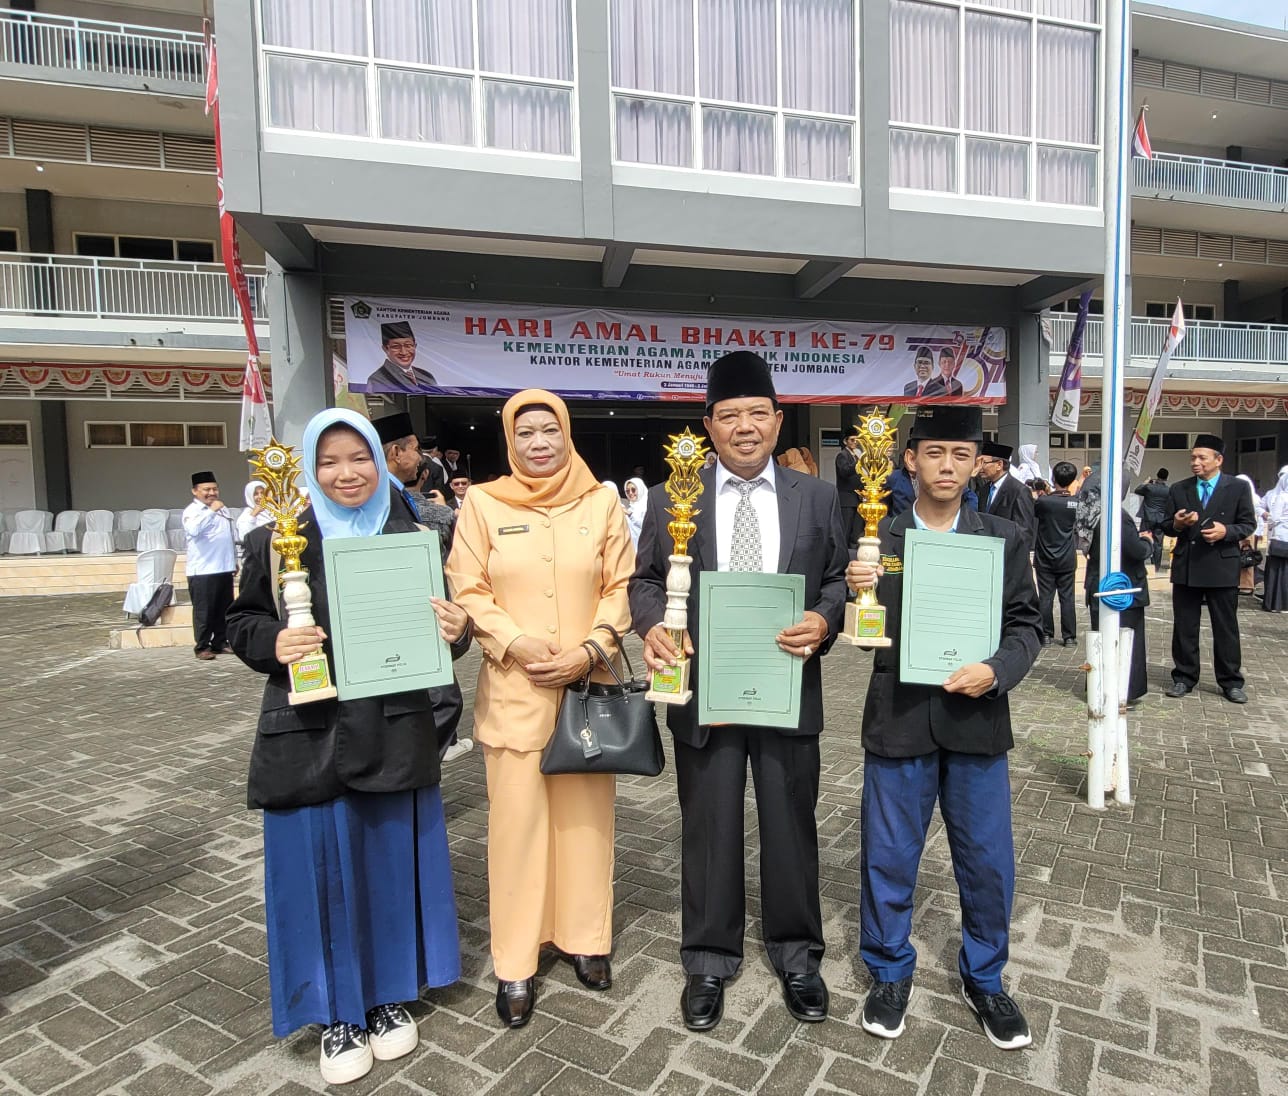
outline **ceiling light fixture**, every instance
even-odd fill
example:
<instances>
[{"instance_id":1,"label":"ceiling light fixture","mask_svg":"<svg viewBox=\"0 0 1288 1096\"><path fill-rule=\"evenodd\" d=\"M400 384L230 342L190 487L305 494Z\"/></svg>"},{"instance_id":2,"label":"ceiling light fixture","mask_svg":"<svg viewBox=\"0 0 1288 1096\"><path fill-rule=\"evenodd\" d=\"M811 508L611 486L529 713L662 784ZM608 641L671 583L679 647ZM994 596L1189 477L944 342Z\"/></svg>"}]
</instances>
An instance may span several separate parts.
<instances>
[{"instance_id":1,"label":"ceiling light fixture","mask_svg":"<svg viewBox=\"0 0 1288 1096\"><path fill-rule=\"evenodd\" d=\"M43 164L38 163L34 166L37 173L42 173L46 170Z\"/></svg>"}]
</instances>

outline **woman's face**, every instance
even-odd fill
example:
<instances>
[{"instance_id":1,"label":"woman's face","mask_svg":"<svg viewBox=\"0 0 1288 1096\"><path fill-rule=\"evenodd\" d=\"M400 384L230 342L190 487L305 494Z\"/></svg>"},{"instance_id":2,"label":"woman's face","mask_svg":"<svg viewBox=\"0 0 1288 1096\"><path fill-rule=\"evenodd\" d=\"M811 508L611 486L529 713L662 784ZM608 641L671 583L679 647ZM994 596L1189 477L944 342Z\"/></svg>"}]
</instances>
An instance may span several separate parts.
<instances>
[{"instance_id":1,"label":"woman's face","mask_svg":"<svg viewBox=\"0 0 1288 1096\"><path fill-rule=\"evenodd\" d=\"M626 496L627 500L633 502L637 500L638 496L638 490L633 482L628 481L625 488Z\"/></svg>"},{"instance_id":2,"label":"woman's face","mask_svg":"<svg viewBox=\"0 0 1288 1096\"><path fill-rule=\"evenodd\" d=\"M318 444L315 474L323 493L330 499L340 505L353 508L359 507L372 498L382 481L382 469L378 467L367 443L361 435L347 427L336 427L324 432Z\"/></svg>"},{"instance_id":3,"label":"woman's face","mask_svg":"<svg viewBox=\"0 0 1288 1096\"><path fill-rule=\"evenodd\" d=\"M553 413L543 410L532 410L520 415L515 421L514 449L520 472L535 477L549 476L561 469L567 457L567 442L558 419Z\"/></svg>"},{"instance_id":4,"label":"woman's face","mask_svg":"<svg viewBox=\"0 0 1288 1096\"><path fill-rule=\"evenodd\" d=\"M265 488L262 486L257 486L253 493L253 505L258 507L262 503L265 492Z\"/></svg>"}]
</instances>

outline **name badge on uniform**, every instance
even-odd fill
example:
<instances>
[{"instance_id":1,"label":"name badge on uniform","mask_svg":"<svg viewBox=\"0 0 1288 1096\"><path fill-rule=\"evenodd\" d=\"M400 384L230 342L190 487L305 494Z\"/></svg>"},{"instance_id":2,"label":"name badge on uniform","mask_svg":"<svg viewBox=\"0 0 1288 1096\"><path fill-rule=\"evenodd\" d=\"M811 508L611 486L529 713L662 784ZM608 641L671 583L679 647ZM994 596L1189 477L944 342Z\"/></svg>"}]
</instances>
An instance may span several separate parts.
<instances>
[{"instance_id":1,"label":"name badge on uniform","mask_svg":"<svg viewBox=\"0 0 1288 1096\"><path fill-rule=\"evenodd\" d=\"M903 570L903 560L896 554L883 554L880 558L880 562L883 568L885 574L900 574Z\"/></svg>"},{"instance_id":2,"label":"name badge on uniform","mask_svg":"<svg viewBox=\"0 0 1288 1096\"><path fill-rule=\"evenodd\" d=\"M498 535L506 535L524 533L529 532L530 526L526 524L521 525L513 525L498 528Z\"/></svg>"}]
</instances>

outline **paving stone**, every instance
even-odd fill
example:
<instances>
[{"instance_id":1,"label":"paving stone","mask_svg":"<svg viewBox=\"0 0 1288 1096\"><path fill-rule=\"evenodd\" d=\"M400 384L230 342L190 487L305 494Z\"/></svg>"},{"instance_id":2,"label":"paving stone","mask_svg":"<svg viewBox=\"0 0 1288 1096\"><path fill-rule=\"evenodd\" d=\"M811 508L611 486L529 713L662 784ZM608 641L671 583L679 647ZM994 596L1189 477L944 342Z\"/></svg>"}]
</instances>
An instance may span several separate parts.
<instances>
[{"instance_id":1,"label":"paving stone","mask_svg":"<svg viewBox=\"0 0 1288 1096\"><path fill-rule=\"evenodd\" d=\"M212 1086L199 1078L184 1072L172 1065L162 1064L151 1069L127 1083L125 1087L131 1096L202 1096L212 1090Z\"/></svg>"},{"instance_id":2,"label":"paving stone","mask_svg":"<svg viewBox=\"0 0 1288 1096\"><path fill-rule=\"evenodd\" d=\"M1156 1028L1155 1051L1166 1059L1174 1061L1197 1062L1200 1058L1202 1029L1199 1021L1195 1018L1169 1009L1160 1008L1156 1013Z\"/></svg>"},{"instance_id":3,"label":"paving stone","mask_svg":"<svg viewBox=\"0 0 1288 1096\"><path fill-rule=\"evenodd\" d=\"M4 1070L15 1080L31 1092L38 1094L44 1093L76 1077L82 1070L75 1060L49 1045L37 1045L32 1049L4 1064Z\"/></svg>"},{"instance_id":4,"label":"paving stone","mask_svg":"<svg viewBox=\"0 0 1288 1096\"><path fill-rule=\"evenodd\" d=\"M862 1093L866 1096L914 1096L919 1090L915 1082L893 1076L858 1062L838 1057L828 1068L824 1076L824 1082L834 1088L846 1093Z\"/></svg>"},{"instance_id":5,"label":"paving stone","mask_svg":"<svg viewBox=\"0 0 1288 1096\"><path fill-rule=\"evenodd\" d=\"M1211 1073L1209 1096L1261 1096L1261 1090L1256 1069L1243 1057L1226 1051L1214 1048L1210 1054L1209 1065Z\"/></svg>"},{"instance_id":6,"label":"paving stone","mask_svg":"<svg viewBox=\"0 0 1288 1096\"><path fill-rule=\"evenodd\" d=\"M95 1011L83 1006L75 1006L40 1024L39 1029L42 1035L56 1045L65 1049L74 1051L117 1029L118 1025Z\"/></svg>"}]
</instances>

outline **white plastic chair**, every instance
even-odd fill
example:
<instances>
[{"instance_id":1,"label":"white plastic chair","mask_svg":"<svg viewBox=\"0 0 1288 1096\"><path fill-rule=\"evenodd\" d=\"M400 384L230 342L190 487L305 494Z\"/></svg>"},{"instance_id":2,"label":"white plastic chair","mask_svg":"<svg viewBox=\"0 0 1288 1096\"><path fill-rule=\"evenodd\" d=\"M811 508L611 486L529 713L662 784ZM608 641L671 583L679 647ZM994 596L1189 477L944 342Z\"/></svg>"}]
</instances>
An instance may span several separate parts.
<instances>
[{"instance_id":1,"label":"white plastic chair","mask_svg":"<svg viewBox=\"0 0 1288 1096\"><path fill-rule=\"evenodd\" d=\"M48 511L24 510L15 515L15 531L10 540L8 550L10 555L41 555L60 548L63 542L61 535L51 541L53 517ZM56 544L59 548L51 548L51 544Z\"/></svg>"},{"instance_id":2,"label":"white plastic chair","mask_svg":"<svg viewBox=\"0 0 1288 1096\"><path fill-rule=\"evenodd\" d=\"M0 511L0 555L7 554L9 545L14 529L13 511Z\"/></svg>"},{"instance_id":3,"label":"white plastic chair","mask_svg":"<svg viewBox=\"0 0 1288 1096\"><path fill-rule=\"evenodd\" d=\"M157 549L140 552L136 561L136 581L128 586L123 605L124 612L136 616L145 608L160 585L172 581L178 553L168 549ZM176 603L173 594L169 604Z\"/></svg>"},{"instance_id":4,"label":"white plastic chair","mask_svg":"<svg viewBox=\"0 0 1288 1096\"><path fill-rule=\"evenodd\" d=\"M186 536L183 525L183 509L169 509L166 526L167 547L180 553L186 550Z\"/></svg>"},{"instance_id":5,"label":"white plastic chair","mask_svg":"<svg viewBox=\"0 0 1288 1096\"><path fill-rule=\"evenodd\" d=\"M54 521L53 531L62 536L63 543L61 551L76 552L80 550L81 538L85 528L84 521L84 511L69 510L58 513Z\"/></svg>"},{"instance_id":6,"label":"white plastic chair","mask_svg":"<svg viewBox=\"0 0 1288 1096\"><path fill-rule=\"evenodd\" d=\"M90 510L85 517L86 531L82 539L81 550L84 555L108 555L115 551L114 523L115 519L113 513L107 510Z\"/></svg>"},{"instance_id":7,"label":"white plastic chair","mask_svg":"<svg viewBox=\"0 0 1288 1096\"><path fill-rule=\"evenodd\" d=\"M114 538L116 551L135 551L137 547L141 517L140 510L123 510L116 512Z\"/></svg>"},{"instance_id":8,"label":"white plastic chair","mask_svg":"<svg viewBox=\"0 0 1288 1096\"><path fill-rule=\"evenodd\" d=\"M140 516L140 527L137 539L137 548L140 553L158 550L169 550L166 527L168 512L163 509L152 508L143 510Z\"/></svg>"}]
</instances>

